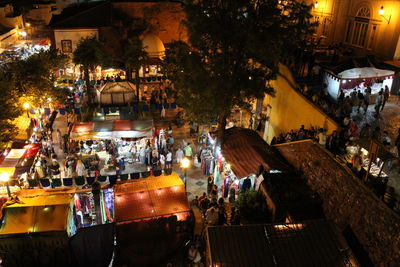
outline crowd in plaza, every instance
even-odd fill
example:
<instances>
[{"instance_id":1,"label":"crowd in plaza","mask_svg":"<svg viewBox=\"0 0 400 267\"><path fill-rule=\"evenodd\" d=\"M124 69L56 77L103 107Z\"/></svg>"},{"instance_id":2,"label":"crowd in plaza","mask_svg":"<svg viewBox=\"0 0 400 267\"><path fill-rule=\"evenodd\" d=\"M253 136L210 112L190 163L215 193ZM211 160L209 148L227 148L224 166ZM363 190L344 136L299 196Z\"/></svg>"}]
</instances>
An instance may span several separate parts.
<instances>
[{"instance_id":1,"label":"crowd in plaza","mask_svg":"<svg viewBox=\"0 0 400 267\"><path fill-rule=\"evenodd\" d=\"M308 89L306 84L301 90L302 93L314 103L318 105L325 113L329 115L337 121L340 122L346 117L350 117L353 111L353 107L357 109L357 113L363 113L366 117L369 105L373 105L375 113L374 114L377 119L380 113L384 108L390 96L389 88L386 86L379 91L373 103L372 92L371 87L367 86L365 89L361 88L354 88L350 93L346 93L343 89L340 89L337 101L333 101L331 97L327 94L326 85L322 88L315 90Z\"/></svg>"}]
</instances>

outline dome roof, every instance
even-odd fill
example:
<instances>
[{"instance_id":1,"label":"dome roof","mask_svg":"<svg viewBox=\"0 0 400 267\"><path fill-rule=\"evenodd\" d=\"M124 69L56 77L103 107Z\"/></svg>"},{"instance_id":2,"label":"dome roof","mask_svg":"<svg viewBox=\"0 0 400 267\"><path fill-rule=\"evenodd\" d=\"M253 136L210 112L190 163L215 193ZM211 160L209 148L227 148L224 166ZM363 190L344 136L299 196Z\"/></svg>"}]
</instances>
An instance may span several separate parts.
<instances>
[{"instance_id":1,"label":"dome roof","mask_svg":"<svg viewBox=\"0 0 400 267\"><path fill-rule=\"evenodd\" d=\"M152 58L161 58L165 56L165 48L163 43L158 36L155 35L151 33L147 33L144 37L142 41L143 47L146 52L147 52L149 57Z\"/></svg>"}]
</instances>

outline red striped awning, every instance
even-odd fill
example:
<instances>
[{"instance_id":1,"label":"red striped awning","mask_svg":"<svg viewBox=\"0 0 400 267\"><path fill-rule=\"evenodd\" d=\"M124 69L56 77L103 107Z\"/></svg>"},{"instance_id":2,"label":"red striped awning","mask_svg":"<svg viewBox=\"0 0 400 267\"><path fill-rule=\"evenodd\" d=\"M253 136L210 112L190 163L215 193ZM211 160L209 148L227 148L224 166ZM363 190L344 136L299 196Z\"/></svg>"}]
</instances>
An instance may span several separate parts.
<instances>
[{"instance_id":1,"label":"red striped awning","mask_svg":"<svg viewBox=\"0 0 400 267\"><path fill-rule=\"evenodd\" d=\"M242 178L248 176L248 175L257 173L260 165L263 165L266 170L278 170L283 172L287 171L291 168L281 160L279 153L275 151L254 131L247 129L234 127L225 131L224 140L222 147L222 154L230 165L232 170L238 178Z\"/></svg>"}]
</instances>

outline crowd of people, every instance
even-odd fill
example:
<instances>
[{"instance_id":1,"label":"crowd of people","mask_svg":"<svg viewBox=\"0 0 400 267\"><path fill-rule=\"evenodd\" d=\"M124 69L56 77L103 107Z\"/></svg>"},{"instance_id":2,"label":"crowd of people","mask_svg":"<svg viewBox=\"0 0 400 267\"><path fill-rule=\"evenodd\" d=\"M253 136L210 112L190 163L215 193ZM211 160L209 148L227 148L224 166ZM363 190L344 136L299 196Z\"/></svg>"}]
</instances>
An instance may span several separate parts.
<instances>
[{"instance_id":1,"label":"crowd of people","mask_svg":"<svg viewBox=\"0 0 400 267\"><path fill-rule=\"evenodd\" d=\"M323 88L313 89L309 89L306 84L300 91L314 103L318 105L324 112L337 121L340 122L346 117L350 117L353 111L353 107L359 113L363 113L366 117L369 105L374 105L375 117L378 118L380 113L384 108L389 98L390 94L388 86L381 88L373 103L372 98L372 90L370 86L368 86L364 89L355 87L348 95L343 89L340 89L337 101L334 101L328 94L326 88L326 83Z\"/></svg>"},{"instance_id":2,"label":"crowd of people","mask_svg":"<svg viewBox=\"0 0 400 267\"><path fill-rule=\"evenodd\" d=\"M329 135L327 135L326 130L322 128L317 129L312 126L306 130L303 124L298 130L292 130L287 133L281 133L278 137L274 137L271 141L271 145L310 139L318 143L329 150L336 155L340 155L346 153L346 147L359 138L371 138L377 140L396 156L398 156L400 145L400 141L396 141L393 143L387 131L382 131L379 126L374 128L367 124L360 130L356 121L352 120L348 117L345 117L342 122L343 127L339 130L335 130ZM398 136L396 140L400 140Z\"/></svg>"}]
</instances>

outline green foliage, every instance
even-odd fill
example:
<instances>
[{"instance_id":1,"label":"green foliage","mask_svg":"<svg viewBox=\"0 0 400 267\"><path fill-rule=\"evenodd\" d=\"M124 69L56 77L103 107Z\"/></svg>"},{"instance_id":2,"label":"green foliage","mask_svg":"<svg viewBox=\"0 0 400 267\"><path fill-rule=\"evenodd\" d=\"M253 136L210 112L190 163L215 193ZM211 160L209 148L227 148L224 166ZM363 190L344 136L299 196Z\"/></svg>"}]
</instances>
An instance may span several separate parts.
<instances>
[{"instance_id":1,"label":"green foliage","mask_svg":"<svg viewBox=\"0 0 400 267\"><path fill-rule=\"evenodd\" d=\"M10 141L18 129L15 126L12 122L24 112L23 105L24 102L29 102L32 107L39 107L46 98L50 97L54 100L61 100L65 98L65 93L54 86L55 77L54 72L64 67L67 61L67 57L54 50L45 51L41 50L38 54L34 54L27 58L18 60L5 64L0 67L0 90L2 93L0 100L0 142L5 142Z\"/></svg>"},{"instance_id":2,"label":"green foliage","mask_svg":"<svg viewBox=\"0 0 400 267\"><path fill-rule=\"evenodd\" d=\"M76 64L81 64L85 70L85 68L94 71L97 66L105 64L108 60L107 55L104 48L104 44L95 37L86 37L81 39L78 43L77 47L73 53L73 62Z\"/></svg>"},{"instance_id":3,"label":"green foliage","mask_svg":"<svg viewBox=\"0 0 400 267\"><path fill-rule=\"evenodd\" d=\"M168 74L173 80L178 90L178 104L184 107L189 119L204 123L218 119L222 124L235 106L248 107L248 101L260 97L266 93L274 95L274 89L266 85L268 80L276 78L279 62L290 56L290 50L301 46L304 39L313 31L313 25L310 21L310 7L297 1L285 1L285 6L281 5L275 0L250 1L246 0L227 1L229 0L217 1L195 0L184 6L188 17L186 23L189 35L189 44L182 42L174 42L167 48L166 66Z\"/></svg>"},{"instance_id":4,"label":"green foliage","mask_svg":"<svg viewBox=\"0 0 400 267\"><path fill-rule=\"evenodd\" d=\"M127 67L135 69L139 68L147 62L148 57L147 52L143 49L143 45L141 40L137 37L133 37L122 41L123 57L124 62Z\"/></svg>"},{"instance_id":5,"label":"green foliage","mask_svg":"<svg viewBox=\"0 0 400 267\"><path fill-rule=\"evenodd\" d=\"M267 212L265 199L263 197L261 192L252 189L245 192L240 193L236 203L240 213L241 219L247 221L251 223L255 223L270 222L271 216L268 210Z\"/></svg>"},{"instance_id":6,"label":"green foliage","mask_svg":"<svg viewBox=\"0 0 400 267\"><path fill-rule=\"evenodd\" d=\"M18 106L18 93L12 85L11 87L9 81L10 76L5 67L1 67L0 70L0 90L2 94L2 97L0 97L0 141L1 143L10 141L12 137L13 137L17 130L15 126L11 121L16 118L21 114L22 110L20 106Z\"/></svg>"},{"instance_id":7,"label":"green foliage","mask_svg":"<svg viewBox=\"0 0 400 267\"><path fill-rule=\"evenodd\" d=\"M57 98L59 95L56 90L54 85L56 78L54 74L56 71L64 67L67 62L67 57L61 54L56 50L51 50L45 51L43 50L38 53L30 56L30 57L12 62L3 67L9 72L9 77L13 87L17 90L18 96L22 96L29 100L32 103L39 103L42 99L43 96L48 97Z\"/></svg>"},{"instance_id":8,"label":"green foliage","mask_svg":"<svg viewBox=\"0 0 400 267\"><path fill-rule=\"evenodd\" d=\"M110 64L110 59L109 55L106 51L103 43L95 38L97 37L86 37L81 39L78 43L77 47L73 53L73 63L82 65L84 76L87 89L88 101L89 104L92 103L93 98L93 94L91 89L90 78L90 72L93 72L97 66L102 65L102 66Z\"/></svg>"}]
</instances>

